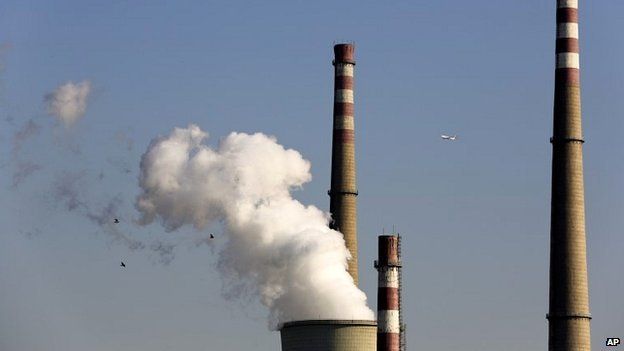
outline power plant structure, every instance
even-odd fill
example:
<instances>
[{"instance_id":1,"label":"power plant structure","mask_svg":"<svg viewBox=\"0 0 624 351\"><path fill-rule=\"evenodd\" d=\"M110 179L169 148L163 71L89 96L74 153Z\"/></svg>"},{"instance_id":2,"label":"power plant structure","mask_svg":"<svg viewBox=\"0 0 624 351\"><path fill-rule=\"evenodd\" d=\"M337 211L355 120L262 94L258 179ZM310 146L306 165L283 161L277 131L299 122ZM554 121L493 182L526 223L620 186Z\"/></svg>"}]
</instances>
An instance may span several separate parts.
<instances>
[{"instance_id":1,"label":"power plant structure","mask_svg":"<svg viewBox=\"0 0 624 351\"><path fill-rule=\"evenodd\" d=\"M355 320L308 320L285 323L280 331L281 335L281 351L376 351L377 324L375 321Z\"/></svg>"},{"instance_id":2,"label":"power plant structure","mask_svg":"<svg viewBox=\"0 0 624 351\"><path fill-rule=\"evenodd\" d=\"M578 20L578 0L557 0L557 26L555 82L553 120L553 135L550 140L553 149L552 166L549 293L548 328L548 351L591 351L590 336L590 319L586 247L583 169L580 79ZM377 321L349 320L309 320L287 322L280 328L282 351L405 351L406 347L402 308L402 292L401 236L393 234L378 236L378 259L374 262L378 273ZM330 227L341 232L352 258L348 263L348 271L357 286L358 279L357 210L356 203L357 195L354 132L354 44L336 44L334 48L334 91L331 187L329 191L332 220Z\"/></svg>"},{"instance_id":3,"label":"power plant structure","mask_svg":"<svg viewBox=\"0 0 624 351\"><path fill-rule=\"evenodd\" d=\"M547 315L549 330L548 345L549 351L591 351L590 338L590 320L586 250L583 168L582 147L584 142L581 123L580 73L579 57L578 12L578 0L557 0L557 11L556 63L552 147L553 147L550 246L549 311Z\"/></svg>"},{"instance_id":4,"label":"power plant structure","mask_svg":"<svg viewBox=\"0 0 624 351\"><path fill-rule=\"evenodd\" d=\"M405 327L403 323L402 312L402 267L401 262L400 243L401 237L398 235L382 235L378 237L378 259L373 263L378 272L378 289L377 302L378 320L377 351L405 351Z\"/></svg>"},{"instance_id":5,"label":"power plant structure","mask_svg":"<svg viewBox=\"0 0 624 351\"><path fill-rule=\"evenodd\" d=\"M331 170L331 186L328 192L330 199L330 212L332 216L331 228L339 231L343 234L347 248L351 255L351 259L348 263L348 271L352 277L357 287L358 283L358 256L357 233L357 207L356 198L358 194L356 183L356 171L354 133L354 44L338 44L334 46L335 59L333 61L335 75L334 92L332 153Z\"/></svg>"},{"instance_id":6,"label":"power plant structure","mask_svg":"<svg viewBox=\"0 0 624 351\"><path fill-rule=\"evenodd\" d=\"M346 246L352 258L348 263L348 271L357 287L358 281L357 213L356 202L357 196L354 133L354 101L353 97L355 60L354 59L354 44L336 44L334 48L334 90L331 186L328 192L330 198L331 228L339 231L343 234ZM377 351L377 322L365 320L305 320L285 323L280 330L282 351Z\"/></svg>"}]
</instances>

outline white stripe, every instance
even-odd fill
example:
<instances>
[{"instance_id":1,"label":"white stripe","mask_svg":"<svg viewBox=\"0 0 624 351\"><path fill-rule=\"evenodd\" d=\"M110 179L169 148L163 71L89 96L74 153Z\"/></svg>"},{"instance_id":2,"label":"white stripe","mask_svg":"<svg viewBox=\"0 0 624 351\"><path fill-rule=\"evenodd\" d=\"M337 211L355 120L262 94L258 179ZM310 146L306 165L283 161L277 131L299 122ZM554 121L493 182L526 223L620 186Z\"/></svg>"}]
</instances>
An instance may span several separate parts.
<instances>
[{"instance_id":1,"label":"white stripe","mask_svg":"<svg viewBox=\"0 0 624 351\"><path fill-rule=\"evenodd\" d=\"M346 129L353 130L354 128L354 117L352 116L335 116L334 119L334 129Z\"/></svg>"},{"instance_id":2,"label":"white stripe","mask_svg":"<svg viewBox=\"0 0 624 351\"><path fill-rule=\"evenodd\" d=\"M354 73L354 66L353 64L343 63L337 63L336 66L336 76L349 76L353 77Z\"/></svg>"},{"instance_id":3,"label":"white stripe","mask_svg":"<svg viewBox=\"0 0 624 351\"><path fill-rule=\"evenodd\" d=\"M579 55L578 53L561 53L557 54L557 68L573 68L580 69Z\"/></svg>"},{"instance_id":4,"label":"white stripe","mask_svg":"<svg viewBox=\"0 0 624 351\"><path fill-rule=\"evenodd\" d=\"M384 333L400 333L399 312L398 310L383 310L378 312L378 331Z\"/></svg>"},{"instance_id":5,"label":"white stripe","mask_svg":"<svg viewBox=\"0 0 624 351\"><path fill-rule=\"evenodd\" d=\"M353 90L349 89L338 89L336 90L335 91L335 102L340 103L353 103L354 99L353 94Z\"/></svg>"},{"instance_id":6,"label":"white stripe","mask_svg":"<svg viewBox=\"0 0 624 351\"><path fill-rule=\"evenodd\" d=\"M394 267L390 267L386 270L380 270L378 276L379 281L378 282L378 287L382 287L397 288L399 287L398 272L398 268Z\"/></svg>"},{"instance_id":7,"label":"white stripe","mask_svg":"<svg viewBox=\"0 0 624 351\"><path fill-rule=\"evenodd\" d=\"M559 23L557 27L557 38L579 38L579 34L578 23L574 23L571 22L567 23Z\"/></svg>"},{"instance_id":8,"label":"white stripe","mask_svg":"<svg viewBox=\"0 0 624 351\"><path fill-rule=\"evenodd\" d=\"M578 0L558 0L558 8L578 8Z\"/></svg>"}]
</instances>

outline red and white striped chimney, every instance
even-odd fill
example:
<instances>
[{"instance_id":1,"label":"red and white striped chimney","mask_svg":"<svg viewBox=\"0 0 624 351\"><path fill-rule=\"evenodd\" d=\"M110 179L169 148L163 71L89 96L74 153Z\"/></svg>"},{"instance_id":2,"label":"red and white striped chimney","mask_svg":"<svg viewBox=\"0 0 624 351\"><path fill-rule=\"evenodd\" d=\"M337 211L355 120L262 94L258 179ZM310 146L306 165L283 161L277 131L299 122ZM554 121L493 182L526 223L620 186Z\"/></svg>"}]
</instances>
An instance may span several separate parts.
<instances>
[{"instance_id":1,"label":"red and white striped chimney","mask_svg":"<svg viewBox=\"0 0 624 351\"><path fill-rule=\"evenodd\" d=\"M354 126L354 44L336 44L334 48L335 58L333 62L335 76L334 95L332 157L331 182L331 187L328 193L330 197L330 210L333 220L330 227L339 231L343 234L346 246L352 256L348 263L348 271L357 286L358 282L358 255L357 232L357 195Z\"/></svg>"},{"instance_id":2,"label":"red and white striped chimney","mask_svg":"<svg viewBox=\"0 0 624 351\"><path fill-rule=\"evenodd\" d=\"M583 145L584 141L582 127L579 52L579 27L578 0L557 0L557 25L555 86L552 145L553 149L552 164L550 251L549 298L549 310L547 317L549 326L548 351L591 351L590 322L591 318L589 300L586 242L585 207L583 171Z\"/></svg>"},{"instance_id":3,"label":"red and white striped chimney","mask_svg":"<svg viewBox=\"0 0 624 351\"><path fill-rule=\"evenodd\" d=\"M377 351L400 351L400 303L399 305L400 282L399 277L400 261L398 249L399 239L398 235L380 235L378 241L378 261L374 263L378 271L378 294L377 299L378 321Z\"/></svg>"}]
</instances>

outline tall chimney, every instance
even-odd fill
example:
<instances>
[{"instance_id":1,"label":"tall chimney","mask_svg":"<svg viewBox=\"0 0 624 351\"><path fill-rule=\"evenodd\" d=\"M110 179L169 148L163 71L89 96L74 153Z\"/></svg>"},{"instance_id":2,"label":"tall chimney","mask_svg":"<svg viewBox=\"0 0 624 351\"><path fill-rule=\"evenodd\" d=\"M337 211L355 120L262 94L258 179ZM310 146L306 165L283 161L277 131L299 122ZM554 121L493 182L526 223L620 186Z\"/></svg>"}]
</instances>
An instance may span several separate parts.
<instances>
[{"instance_id":1,"label":"tall chimney","mask_svg":"<svg viewBox=\"0 0 624 351\"><path fill-rule=\"evenodd\" d=\"M400 300L400 269L401 265L400 261L399 244L400 237L396 235L381 235L378 239L378 259L375 263L375 267L378 271L378 285L377 306L378 316L377 351L399 351L403 349L401 343L401 335Z\"/></svg>"},{"instance_id":2,"label":"tall chimney","mask_svg":"<svg viewBox=\"0 0 624 351\"><path fill-rule=\"evenodd\" d=\"M547 316L549 327L549 351L590 351L590 319L587 270L583 173L582 147L584 143L581 124L578 24L578 0L558 0L557 15L556 64L554 106L554 129L551 141L553 147L550 248L550 271L549 312Z\"/></svg>"},{"instance_id":3,"label":"tall chimney","mask_svg":"<svg viewBox=\"0 0 624 351\"><path fill-rule=\"evenodd\" d=\"M343 234L347 248L351 255L351 259L348 263L348 271L357 286L358 282L358 262L356 198L358 194L356 184L355 148L354 143L354 102L353 98L354 80L354 44L339 44L334 46L335 58L333 62L335 73L333 121L331 188L328 193L330 197L330 210L333 220L330 226Z\"/></svg>"}]
</instances>

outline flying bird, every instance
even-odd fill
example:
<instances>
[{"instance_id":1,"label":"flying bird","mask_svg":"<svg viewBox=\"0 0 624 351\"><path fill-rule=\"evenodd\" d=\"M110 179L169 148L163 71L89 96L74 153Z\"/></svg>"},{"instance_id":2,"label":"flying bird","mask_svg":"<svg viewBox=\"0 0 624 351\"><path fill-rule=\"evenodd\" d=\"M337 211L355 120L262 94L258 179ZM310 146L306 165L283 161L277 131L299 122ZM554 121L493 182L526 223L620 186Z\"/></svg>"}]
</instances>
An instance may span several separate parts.
<instances>
[{"instance_id":1,"label":"flying bird","mask_svg":"<svg viewBox=\"0 0 624 351\"><path fill-rule=\"evenodd\" d=\"M114 221L114 223L119 223L119 219L115 218Z\"/></svg>"},{"instance_id":2,"label":"flying bird","mask_svg":"<svg viewBox=\"0 0 624 351\"><path fill-rule=\"evenodd\" d=\"M214 239L214 236L211 232L210 237L210 239Z\"/></svg>"},{"instance_id":3,"label":"flying bird","mask_svg":"<svg viewBox=\"0 0 624 351\"><path fill-rule=\"evenodd\" d=\"M448 135L442 134L441 137L443 140L454 141L456 140L457 136L455 135Z\"/></svg>"},{"instance_id":4,"label":"flying bird","mask_svg":"<svg viewBox=\"0 0 624 351\"><path fill-rule=\"evenodd\" d=\"M121 262L120 266L122 267L126 267L125 263L122 261Z\"/></svg>"}]
</instances>

